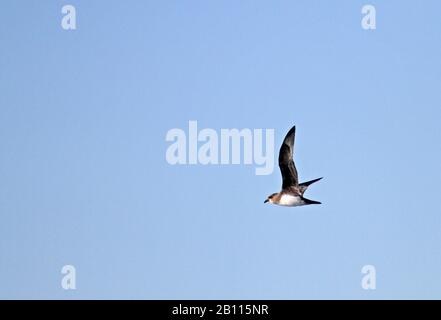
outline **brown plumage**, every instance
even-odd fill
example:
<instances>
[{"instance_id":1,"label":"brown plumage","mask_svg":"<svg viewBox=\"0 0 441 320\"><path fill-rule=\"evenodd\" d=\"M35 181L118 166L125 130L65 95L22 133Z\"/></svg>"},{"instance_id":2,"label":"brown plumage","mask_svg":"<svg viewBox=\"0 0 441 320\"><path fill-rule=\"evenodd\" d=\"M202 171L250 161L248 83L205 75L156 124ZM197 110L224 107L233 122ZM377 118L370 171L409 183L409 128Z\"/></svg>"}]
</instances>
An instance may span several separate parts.
<instances>
[{"instance_id":1,"label":"brown plumage","mask_svg":"<svg viewBox=\"0 0 441 320\"><path fill-rule=\"evenodd\" d=\"M320 204L320 202L304 198L303 195L309 185L322 179L320 178L298 184L298 174L293 160L294 146L296 128L294 125L287 134L280 148L278 161L282 177L282 189L280 192L271 194L264 202L269 202L275 204L286 206L297 206L313 204Z\"/></svg>"}]
</instances>

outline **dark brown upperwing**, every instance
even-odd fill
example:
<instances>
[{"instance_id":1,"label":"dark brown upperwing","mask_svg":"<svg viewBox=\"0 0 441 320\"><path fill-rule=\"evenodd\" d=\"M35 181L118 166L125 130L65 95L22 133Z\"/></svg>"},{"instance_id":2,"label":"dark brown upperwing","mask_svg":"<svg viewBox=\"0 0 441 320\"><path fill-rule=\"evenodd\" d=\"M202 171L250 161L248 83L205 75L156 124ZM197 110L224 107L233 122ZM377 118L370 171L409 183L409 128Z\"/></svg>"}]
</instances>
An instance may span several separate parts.
<instances>
[{"instance_id":1,"label":"dark brown upperwing","mask_svg":"<svg viewBox=\"0 0 441 320\"><path fill-rule=\"evenodd\" d=\"M297 171L295 165L293 161L293 154L295 135L295 125L289 131L286 136L281 146L279 153L279 165L281 172L283 181L282 186L282 190L293 186L298 187L298 176Z\"/></svg>"}]
</instances>

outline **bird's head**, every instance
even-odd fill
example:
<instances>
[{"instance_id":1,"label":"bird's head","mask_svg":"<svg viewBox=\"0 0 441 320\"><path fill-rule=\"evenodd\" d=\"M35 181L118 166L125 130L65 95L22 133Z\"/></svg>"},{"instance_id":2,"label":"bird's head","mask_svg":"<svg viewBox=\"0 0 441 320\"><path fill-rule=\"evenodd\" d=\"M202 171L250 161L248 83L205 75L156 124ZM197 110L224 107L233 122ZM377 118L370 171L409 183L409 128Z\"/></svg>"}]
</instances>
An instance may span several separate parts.
<instances>
[{"instance_id":1,"label":"bird's head","mask_svg":"<svg viewBox=\"0 0 441 320\"><path fill-rule=\"evenodd\" d=\"M268 203L273 203L273 199L275 195L276 197L277 193L272 193L274 194L269 195L265 201L263 202L265 203L270 202Z\"/></svg>"}]
</instances>

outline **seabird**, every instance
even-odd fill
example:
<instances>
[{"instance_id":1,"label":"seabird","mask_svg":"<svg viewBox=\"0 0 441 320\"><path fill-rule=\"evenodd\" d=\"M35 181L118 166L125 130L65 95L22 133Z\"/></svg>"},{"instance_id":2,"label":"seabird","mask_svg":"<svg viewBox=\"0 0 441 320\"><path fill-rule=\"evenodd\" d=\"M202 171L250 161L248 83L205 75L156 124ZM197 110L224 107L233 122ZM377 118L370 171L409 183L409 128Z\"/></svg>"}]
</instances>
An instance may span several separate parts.
<instances>
[{"instance_id":1,"label":"seabird","mask_svg":"<svg viewBox=\"0 0 441 320\"><path fill-rule=\"evenodd\" d=\"M321 202L307 199L302 196L310 185L322 179L320 178L305 182L299 184L297 171L293 159L294 144L296 127L294 125L287 134L281 146L279 153L279 165L283 180L281 192L271 194L263 203L267 203L267 202L283 206L298 206L314 204L321 204Z\"/></svg>"}]
</instances>

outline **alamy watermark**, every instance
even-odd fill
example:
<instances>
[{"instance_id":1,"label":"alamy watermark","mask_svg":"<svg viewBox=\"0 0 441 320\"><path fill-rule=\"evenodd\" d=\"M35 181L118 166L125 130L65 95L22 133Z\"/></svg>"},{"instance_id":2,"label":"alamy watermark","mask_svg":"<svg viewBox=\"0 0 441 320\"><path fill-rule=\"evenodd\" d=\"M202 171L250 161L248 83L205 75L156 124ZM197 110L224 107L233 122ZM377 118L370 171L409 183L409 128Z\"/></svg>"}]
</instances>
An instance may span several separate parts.
<instances>
[{"instance_id":1,"label":"alamy watermark","mask_svg":"<svg viewBox=\"0 0 441 320\"><path fill-rule=\"evenodd\" d=\"M364 5L361 10L361 12L363 16L361 22L361 27L365 30L375 30L376 28L376 8L372 5L368 4L370 5Z\"/></svg>"},{"instance_id":2,"label":"alamy watermark","mask_svg":"<svg viewBox=\"0 0 441 320\"><path fill-rule=\"evenodd\" d=\"M188 132L178 128L168 130L166 137L166 141L171 142L166 151L166 160L169 164L174 165L178 164L183 165L188 164L217 165L238 164L255 165L255 175L268 175L272 173L274 169L274 129L220 129L220 132L209 128L205 128L199 131L197 121L188 121Z\"/></svg>"},{"instance_id":3,"label":"alamy watermark","mask_svg":"<svg viewBox=\"0 0 441 320\"><path fill-rule=\"evenodd\" d=\"M63 276L61 280L61 287L65 290L75 290L76 288L76 270L74 266L72 265L64 265L61 270L61 273Z\"/></svg>"},{"instance_id":4,"label":"alamy watermark","mask_svg":"<svg viewBox=\"0 0 441 320\"><path fill-rule=\"evenodd\" d=\"M361 270L361 272L363 275L361 282L361 287L365 290L375 290L376 288L376 270L375 266L371 265L364 265Z\"/></svg>"},{"instance_id":5,"label":"alamy watermark","mask_svg":"<svg viewBox=\"0 0 441 320\"><path fill-rule=\"evenodd\" d=\"M63 16L61 20L61 27L65 30L76 30L77 27L76 22L76 8L72 5L64 5L61 10L61 12Z\"/></svg>"}]
</instances>

